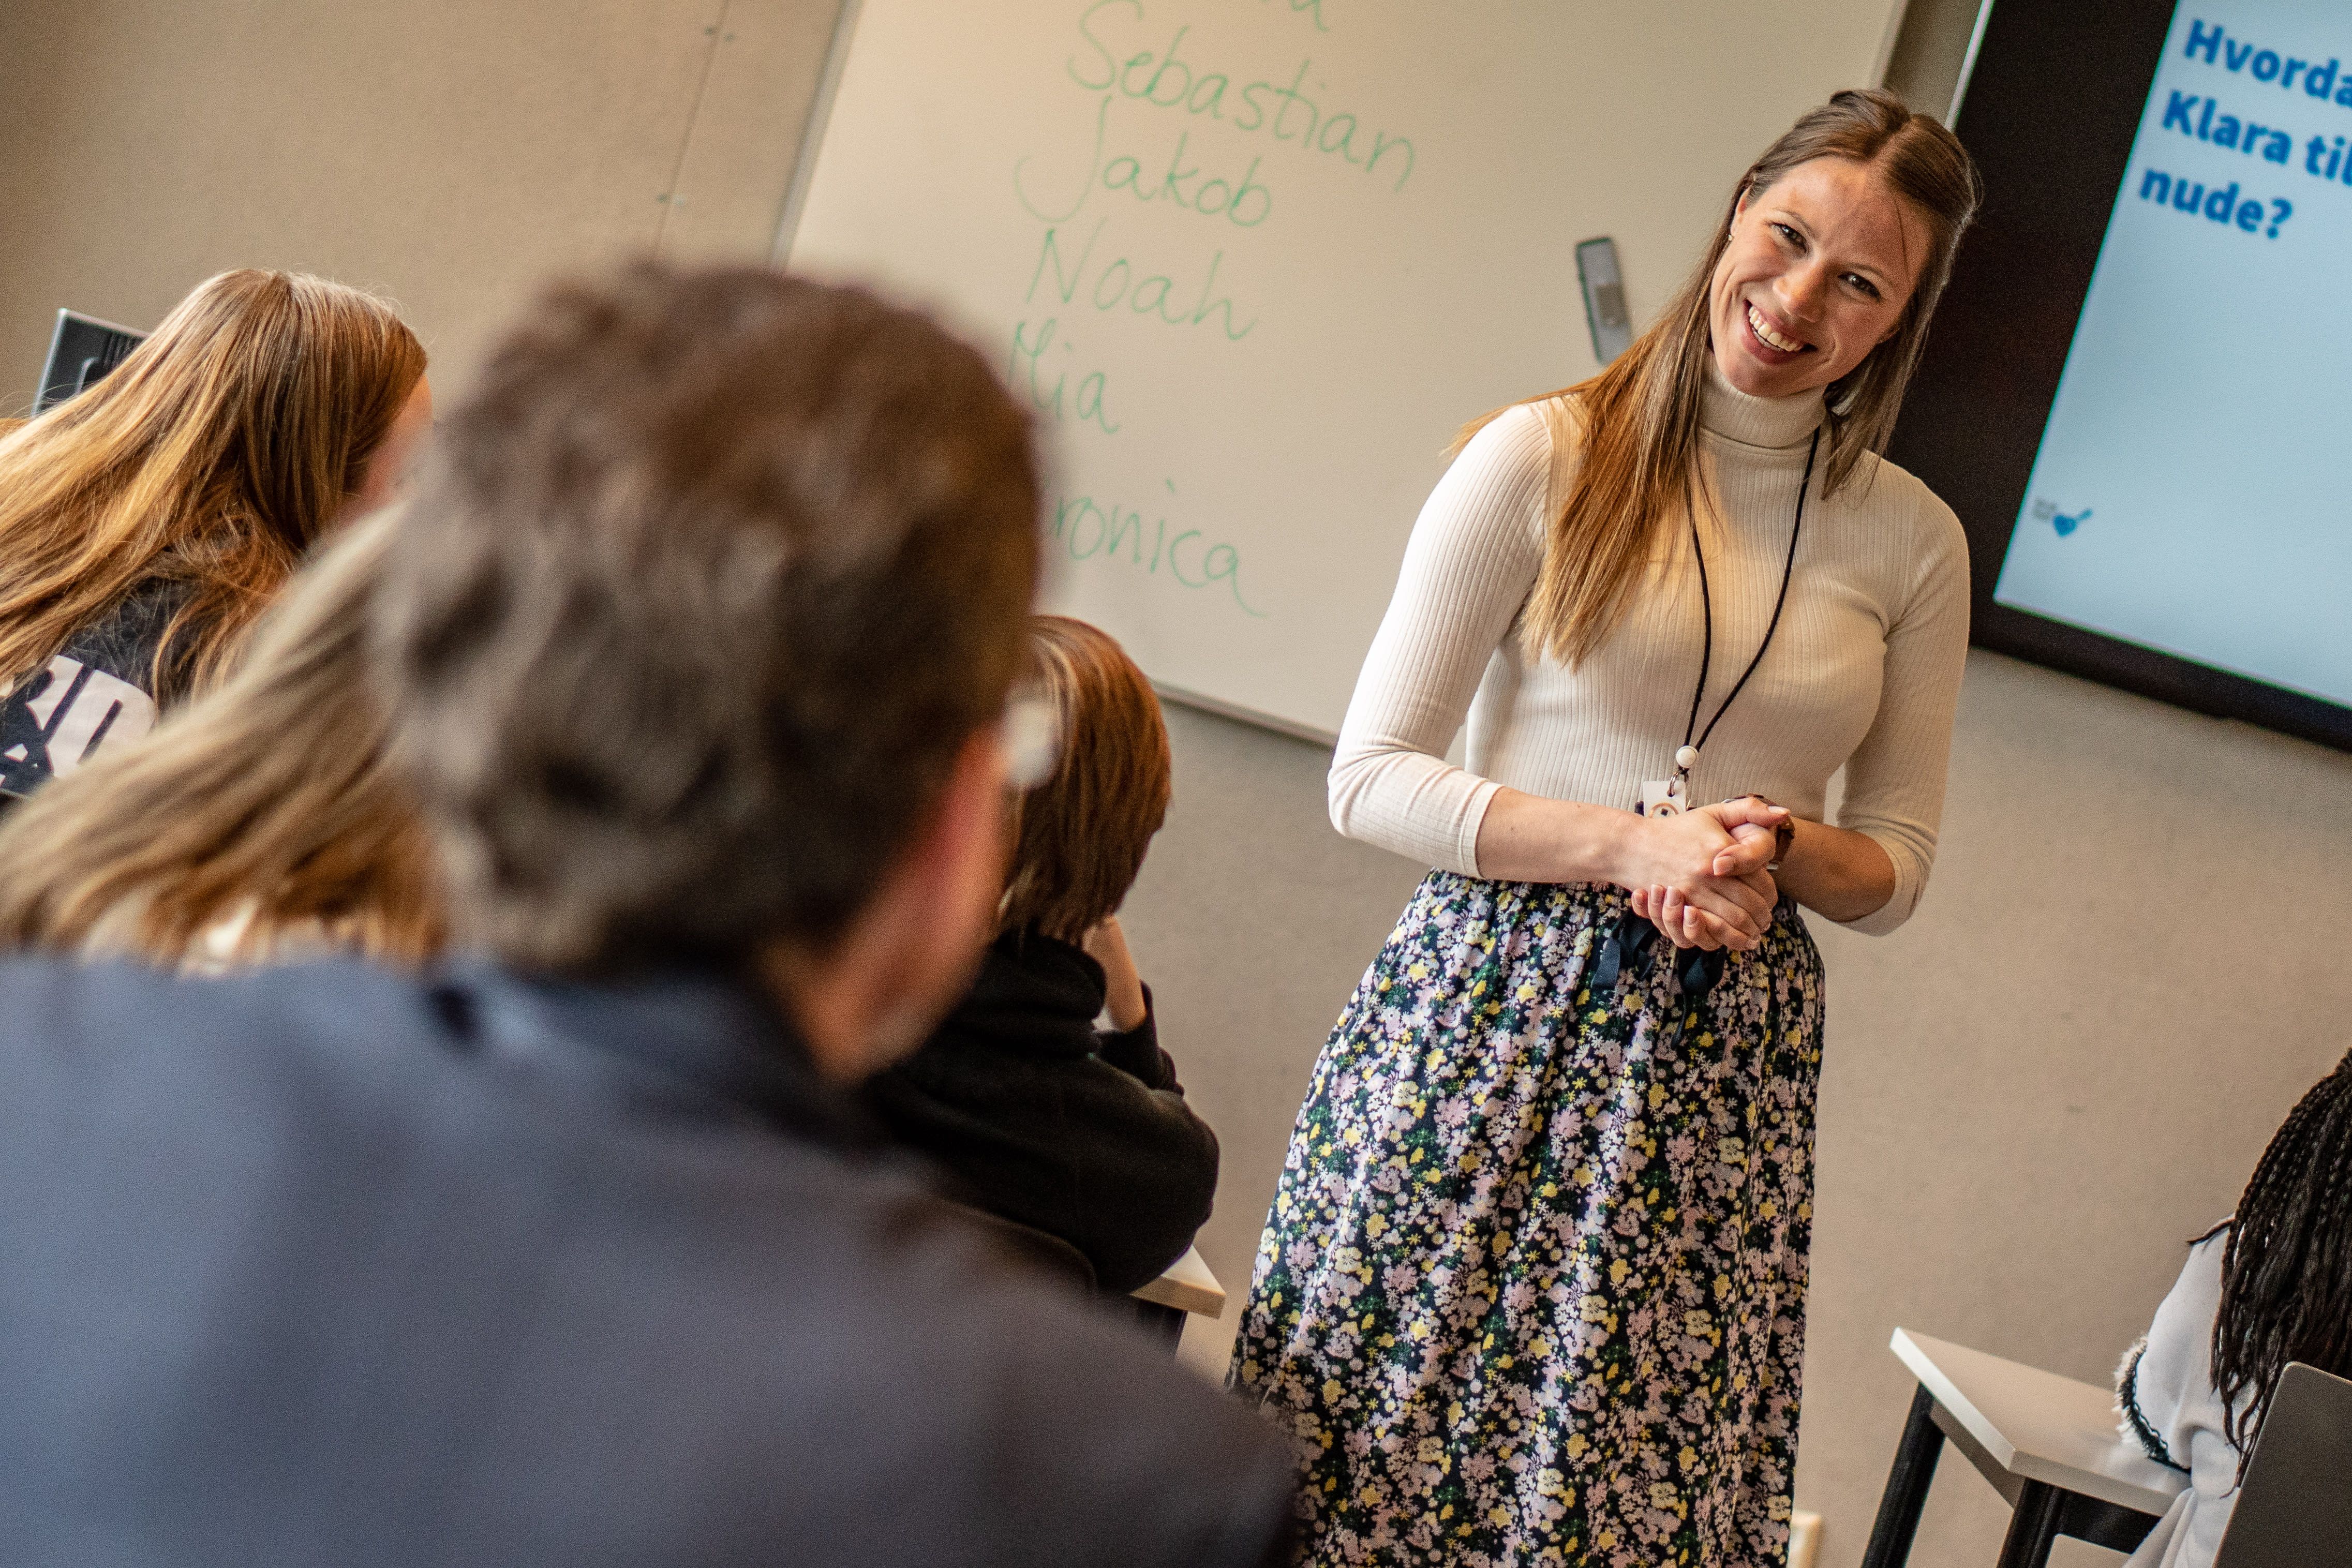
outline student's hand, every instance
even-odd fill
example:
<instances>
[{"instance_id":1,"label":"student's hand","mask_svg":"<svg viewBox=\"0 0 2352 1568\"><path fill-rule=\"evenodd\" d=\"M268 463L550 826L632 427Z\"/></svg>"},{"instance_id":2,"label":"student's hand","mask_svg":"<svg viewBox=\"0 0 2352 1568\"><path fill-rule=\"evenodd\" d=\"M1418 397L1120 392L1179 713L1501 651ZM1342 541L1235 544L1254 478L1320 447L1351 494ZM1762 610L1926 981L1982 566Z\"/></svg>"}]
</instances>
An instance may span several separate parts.
<instances>
[{"instance_id":1,"label":"student's hand","mask_svg":"<svg viewBox=\"0 0 2352 1568\"><path fill-rule=\"evenodd\" d=\"M1752 802L1735 802L1671 816L1636 818L1628 853L1614 880L1637 896L1636 914L1654 920L1676 946L1753 949L1768 928L1778 892L1759 867L1769 859L1772 832L1766 822L1761 847L1735 837L1735 829L1748 821ZM1742 864L1753 859L1755 873L1720 875L1714 868L1722 862Z\"/></svg>"},{"instance_id":2,"label":"student's hand","mask_svg":"<svg viewBox=\"0 0 2352 1568\"><path fill-rule=\"evenodd\" d=\"M1113 1028L1123 1032L1139 1028L1148 1018L1148 1008L1139 973L1116 915L1111 915L1085 934L1080 945L1104 968L1107 983L1107 1008Z\"/></svg>"}]
</instances>

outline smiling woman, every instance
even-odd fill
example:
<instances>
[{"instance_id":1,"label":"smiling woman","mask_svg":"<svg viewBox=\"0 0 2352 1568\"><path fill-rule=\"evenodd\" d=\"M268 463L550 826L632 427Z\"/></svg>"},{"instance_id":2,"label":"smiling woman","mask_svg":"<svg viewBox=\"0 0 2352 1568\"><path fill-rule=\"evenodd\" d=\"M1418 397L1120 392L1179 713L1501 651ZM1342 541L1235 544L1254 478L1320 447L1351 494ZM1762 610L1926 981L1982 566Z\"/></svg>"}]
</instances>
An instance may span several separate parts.
<instances>
[{"instance_id":1,"label":"smiling woman","mask_svg":"<svg viewBox=\"0 0 2352 1568\"><path fill-rule=\"evenodd\" d=\"M1433 865L1318 1061L1259 1253L1233 1376L1307 1442L1307 1555L1318 1563L1778 1563L1787 1552L1801 1372L1823 975L1799 906L1875 934L1910 915L1931 865L1969 613L1964 538L1948 507L1879 456L1979 191L1969 158L1948 131L1881 92L1845 92L1803 118L1742 175L1701 263L1659 321L1596 378L1476 421L1422 514L1335 751L1329 799L1339 829ZM1830 777L1847 776L1839 825L1821 821ZM1444 760L1466 717L1467 767Z\"/></svg>"}]
</instances>

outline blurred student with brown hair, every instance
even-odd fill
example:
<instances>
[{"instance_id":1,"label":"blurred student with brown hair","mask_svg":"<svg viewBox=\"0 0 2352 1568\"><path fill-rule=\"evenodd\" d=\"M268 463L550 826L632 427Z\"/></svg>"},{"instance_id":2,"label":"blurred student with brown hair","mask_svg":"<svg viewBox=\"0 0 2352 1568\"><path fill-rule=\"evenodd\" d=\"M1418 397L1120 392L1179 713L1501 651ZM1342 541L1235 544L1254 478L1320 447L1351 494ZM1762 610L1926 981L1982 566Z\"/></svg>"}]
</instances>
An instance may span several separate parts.
<instances>
[{"instance_id":1,"label":"blurred student with brown hair","mask_svg":"<svg viewBox=\"0 0 2352 1568\"><path fill-rule=\"evenodd\" d=\"M432 423L424 348L389 306L362 292L303 275L243 268L199 284L146 341L101 382L11 434L0 434L0 794L21 796L152 726L158 712L224 678L251 627L310 547L337 523L370 509L392 494Z\"/></svg>"},{"instance_id":2,"label":"blurred student with brown hair","mask_svg":"<svg viewBox=\"0 0 2352 1568\"><path fill-rule=\"evenodd\" d=\"M194 1568L305 1561L362 1568L482 1562L515 1568L776 1561L906 1568L1244 1568L1285 1557L1296 1473L1286 1444L1160 1352L1039 1277L881 1158L845 1092L922 1041L970 983L1004 888L1005 714L1037 567L1038 485L1026 416L976 351L873 298L754 269L682 273L650 267L548 293L507 336L442 434L369 595L370 671L387 707L390 756L434 842L456 942L476 956L419 977L336 960L191 983L141 967L16 959L0 974L0 1532L9 1563Z\"/></svg>"},{"instance_id":3,"label":"blurred student with brown hair","mask_svg":"<svg viewBox=\"0 0 2352 1568\"><path fill-rule=\"evenodd\" d=\"M439 951L444 924L429 841L385 758L385 719L366 671L368 602L400 513L388 508L330 542L257 624L250 650L225 683L166 716L145 744L115 751L45 789L0 823L0 946L138 958L194 973L349 951L388 961L418 964Z\"/></svg>"},{"instance_id":4,"label":"blurred student with brown hair","mask_svg":"<svg viewBox=\"0 0 2352 1568\"><path fill-rule=\"evenodd\" d=\"M867 1100L896 1137L930 1156L975 1206L1067 1241L1086 1256L1102 1291L1123 1293L1150 1280L1183 1252L1211 1212L1220 1153L1214 1133L1188 1107L1116 915L1164 818L1172 789L1170 745L1155 695L1144 675L1108 635L1078 620L1039 615L1032 625L1029 702L1050 722L1057 750L1048 772L1017 801L1014 849L994 940L972 991L919 1052L871 1080Z\"/></svg>"}]
</instances>

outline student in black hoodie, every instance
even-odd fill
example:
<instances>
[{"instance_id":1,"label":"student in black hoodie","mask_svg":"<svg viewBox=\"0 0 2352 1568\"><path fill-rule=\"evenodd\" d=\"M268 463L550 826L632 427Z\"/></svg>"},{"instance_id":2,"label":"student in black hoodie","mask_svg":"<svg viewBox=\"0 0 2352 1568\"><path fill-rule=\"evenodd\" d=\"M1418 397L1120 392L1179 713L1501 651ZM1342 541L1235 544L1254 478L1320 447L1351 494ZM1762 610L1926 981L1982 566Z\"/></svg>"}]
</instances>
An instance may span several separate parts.
<instances>
[{"instance_id":1,"label":"student in black hoodie","mask_svg":"<svg viewBox=\"0 0 2352 1568\"><path fill-rule=\"evenodd\" d=\"M996 937L971 994L918 1053L869 1082L870 1104L898 1138L943 1167L964 1201L1068 1241L1087 1258L1103 1291L1124 1292L1152 1279L1182 1253L1210 1213L1219 1163L1215 1134L1185 1103L1170 1056L1158 1046L1152 1007L1115 917L1164 818L1172 786L1168 737L1150 683L1109 635L1076 619L1037 616L1031 641L1032 700L1052 722L1059 755L1014 806L1016 840Z\"/></svg>"}]
</instances>

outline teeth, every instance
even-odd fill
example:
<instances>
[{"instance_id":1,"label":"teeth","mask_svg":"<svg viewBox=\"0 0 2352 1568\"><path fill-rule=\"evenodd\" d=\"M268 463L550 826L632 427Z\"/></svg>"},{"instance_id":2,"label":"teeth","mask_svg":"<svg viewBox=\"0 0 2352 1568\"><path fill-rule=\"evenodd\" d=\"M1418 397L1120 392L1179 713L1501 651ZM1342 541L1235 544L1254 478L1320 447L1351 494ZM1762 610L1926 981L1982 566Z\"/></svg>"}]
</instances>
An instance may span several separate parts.
<instances>
[{"instance_id":1,"label":"teeth","mask_svg":"<svg viewBox=\"0 0 2352 1568\"><path fill-rule=\"evenodd\" d=\"M1748 309L1748 319L1751 329L1760 340L1770 347L1784 352L1795 352L1802 350L1807 345L1801 341L1786 338L1774 331L1752 304Z\"/></svg>"}]
</instances>

